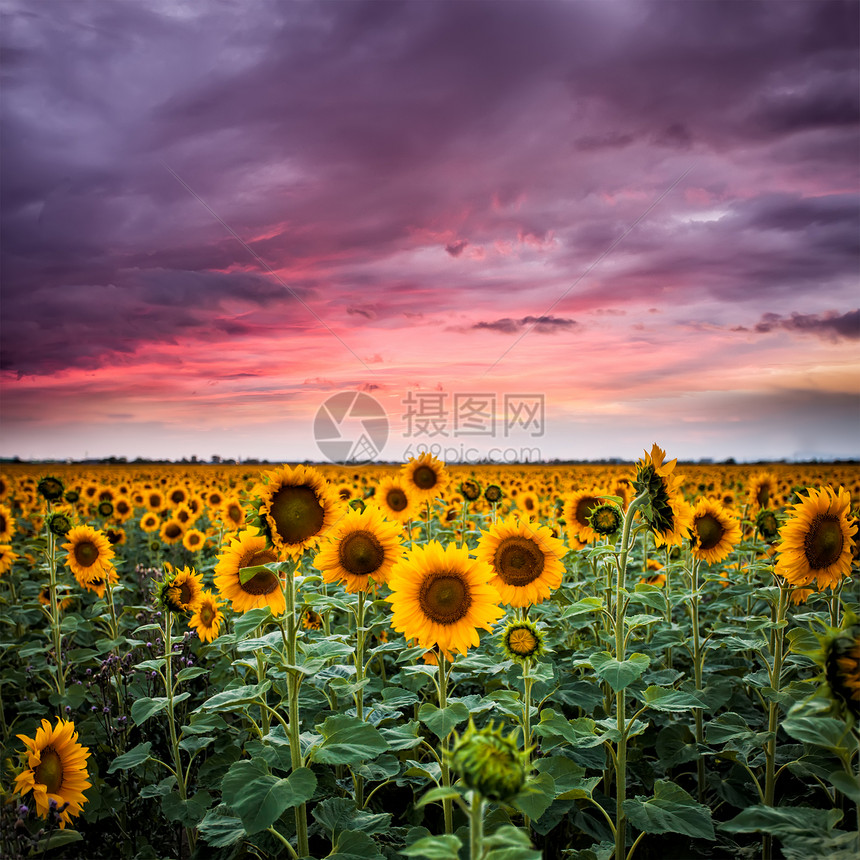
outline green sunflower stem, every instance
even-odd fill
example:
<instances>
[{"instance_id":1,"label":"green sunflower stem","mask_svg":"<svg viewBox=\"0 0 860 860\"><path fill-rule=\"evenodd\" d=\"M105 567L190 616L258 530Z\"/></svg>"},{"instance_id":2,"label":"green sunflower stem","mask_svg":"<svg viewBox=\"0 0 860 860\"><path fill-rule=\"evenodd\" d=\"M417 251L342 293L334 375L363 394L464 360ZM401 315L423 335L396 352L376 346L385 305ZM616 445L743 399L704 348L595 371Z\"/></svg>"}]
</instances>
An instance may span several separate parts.
<instances>
[{"instance_id":1,"label":"green sunflower stem","mask_svg":"<svg viewBox=\"0 0 860 860\"><path fill-rule=\"evenodd\" d=\"M57 596L56 561L56 537L46 525L47 548L46 557L49 570L49 586L51 606L51 622L55 664L55 683L60 697L65 697L65 674L62 663L62 636L60 624L59 602ZM51 514L51 504L47 503L47 513Z\"/></svg>"},{"instance_id":2,"label":"green sunflower stem","mask_svg":"<svg viewBox=\"0 0 860 860\"><path fill-rule=\"evenodd\" d=\"M625 690L621 689L615 693L617 729L619 734L615 760L616 803L615 834L615 860L626 860L626 815L623 807L626 797L627 736L626 717L626 703ZM647 492L635 497L626 511L623 524L620 553L618 559L615 604L615 656L618 661L625 661L626 639L626 601L624 596L626 572L631 543L630 536L633 520L637 509L648 499Z\"/></svg>"},{"instance_id":3,"label":"green sunflower stem","mask_svg":"<svg viewBox=\"0 0 860 860\"><path fill-rule=\"evenodd\" d=\"M695 687L697 693L701 693L703 688L703 666L704 658L699 629L699 583L698 579L699 565L697 559L692 559L690 567L691 580L690 609L692 623L693 641L693 656ZM699 803L704 803L706 774L704 758L700 755L697 759L697 787ZM701 707L694 710L695 730L695 736L698 747L704 744L703 715Z\"/></svg>"},{"instance_id":4,"label":"green sunflower stem","mask_svg":"<svg viewBox=\"0 0 860 860\"><path fill-rule=\"evenodd\" d=\"M354 654L356 674L356 689L354 695L356 710L356 715L359 720L364 720L363 682L364 674L364 662L365 612L366 594L365 590L359 590L356 614L356 648ZM357 774L353 774L356 796L356 803L358 810L364 807L364 778Z\"/></svg>"},{"instance_id":5,"label":"green sunflower stem","mask_svg":"<svg viewBox=\"0 0 860 860\"><path fill-rule=\"evenodd\" d=\"M473 790L471 794L470 813L470 860L481 860L483 853L483 826L484 800L478 791Z\"/></svg>"},{"instance_id":6,"label":"green sunflower stem","mask_svg":"<svg viewBox=\"0 0 860 860\"><path fill-rule=\"evenodd\" d=\"M299 698L302 675L296 668L297 650L297 634L300 620L296 617L296 591L295 580L296 562L292 561L286 565L284 589L286 608L287 642L286 647L288 691L289 699L289 740L291 756L291 766L294 771L303 766L300 741L300 719ZM309 854L307 815L307 804L303 803L295 808L297 843L297 853L301 858Z\"/></svg>"},{"instance_id":7,"label":"green sunflower stem","mask_svg":"<svg viewBox=\"0 0 860 860\"><path fill-rule=\"evenodd\" d=\"M458 545L463 546L467 546L466 533L466 528L468 512L468 507L469 505L468 500L464 500L463 504L460 535L460 540Z\"/></svg>"},{"instance_id":8,"label":"green sunflower stem","mask_svg":"<svg viewBox=\"0 0 860 860\"><path fill-rule=\"evenodd\" d=\"M443 710L447 707L447 691L449 670L445 656L440 651L438 655L438 677L439 708ZM447 738L441 742L441 772L443 788L451 788L451 776L448 762L447 749ZM452 798L447 797L443 799L443 812L446 836L453 834L453 803Z\"/></svg>"},{"instance_id":9,"label":"green sunflower stem","mask_svg":"<svg viewBox=\"0 0 860 860\"><path fill-rule=\"evenodd\" d=\"M770 683L774 697L780 693L783 662L784 632L782 625L785 619L790 589L786 584L780 582L778 603L776 609L776 622L773 633L773 664L770 674ZM773 697L768 705L768 732L770 736L765 749L766 764L765 775L765 805L772 807L775 799L776 753L776 736L778 729L779 705ZM773 853L773 835L765 834L763 838L762 860L771 860Z\"/></svg>"},{"instance_id":10,"label":"green sunflower stem","mask_svg":"<svg viewBox=\"0 0 860 860\"><path fill-rule=\"evenodd\" d=\"M261 650L256 650L256 669L257 685L261 684L265 680L266 674L266 668L264 659ZM264 736L269 733L270 725L270 718L268 709L262 704L260 710L261 728ZM257 638L262 636L262 626L257 628L256 634ZM263 694L265 699L267 694Z\"/></svg>"}]
</instances>

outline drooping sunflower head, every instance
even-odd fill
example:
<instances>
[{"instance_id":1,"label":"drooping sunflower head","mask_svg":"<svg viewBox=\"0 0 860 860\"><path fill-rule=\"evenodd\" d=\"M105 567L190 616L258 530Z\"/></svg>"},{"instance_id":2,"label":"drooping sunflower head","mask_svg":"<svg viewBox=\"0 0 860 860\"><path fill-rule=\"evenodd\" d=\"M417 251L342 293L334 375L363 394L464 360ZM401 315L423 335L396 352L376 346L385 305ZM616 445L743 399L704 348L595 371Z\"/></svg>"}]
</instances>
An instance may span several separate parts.
<instances>
[{"instance_id":1,"label":"drooping sunflower head","mask_svg":"<svg viewBox=\"0 0 860 860\"><path fill-rule=\"evenodd\" d=\"M515 607L523 607L542 602L549 598L551 591L561 585L564 569L562 561L566 551L563 543L552 535L547 527L512 516L494 523L487 532L481 534L475 553L477 558L491 567L494 574L489 583L498 590L502 602Z\"/></svg>"},{"instance_id":2,"label":"drooping sunflower head","mask_svg":"<svg viewBox=\"0 0 860 860\"><path fill-rule=\"evenodd\" d=\"M462 481L459 489L461 494L466 501L475 501L481 496L481 487L478 481L473 479L467 479Z\"/></svg>"},{"instance_id":3,"label":"drooping sunflower head","mask_svg":"<svg viewBox=\"0 0 860 860\"><path fill-rule=\"evenodd\" d=\"M814 582L819 589L835 587L845 577L850 575L852 555L855 544L852 534L857 528L849 519L850 497L842 487L835 491L830 486L819 490L814 489L792 509L788 519L780 529L775 572L794 586L808 586Z\"/></svg>"},{"instance_id":4,"label":"drooping sunflower head","mask_svg":"<svg viewBox=\"0 0 860 860\"><path fill-rule=\"evenodd\" d=\"M392 627L409 638L417 639L421 646L428 649L437 646L447 658L453 650L465 654L469 647L479 645L478 627L490 630L492 625L504 612L498 605L499 593L489 582L494 572L484 561L470 559L467 548L450 544L444 548L434 540L422 546L416 546L392 568L388 583L392 593L385 599L392 604Z\"/></svg>"},{"instance_id":5,"label":"drooping sunflower head","mask_svg":"<svg viewBox=\"0 0 860 860\"><path fill-rule=\"evenodd\" d=\"M36 488L38 494L47 501L53 503L62 499L65 489L63 482L58 478L52 475L48 475L40 479Z\"/></svg>"},{"instance_id":6,"label":"drooping sunflower head","mask_svg":"<svg viewBox=\"0 0 860 860\"><path fill-rule=\"evenodd\" d=\"M315 567L321 571L326 582L342 582L349 593L368 590L372 582L379 584L385 583L393 566L401 555L400 524L387 521L376 506L369 505L360 510L351 510L338 521L330 532L329 539L321 548L314 561Z\"/></svg>"},{"instance_id":7,"label":"drooping sunflower head","mask_svg":"<svg viewBox=\"0 0 860 860\"><path fill-rule=\"evenodd\" d=\"M208 590L204 590L199 599L194 613L189 621L189 627L196 630L201 641L210 642L218 637L223 619L223 615L220 611L221 604L213 593Z\"/></svg>"},{"instance_id":8,"label":"drooping sunflower head","mask_svg":"<svg viewBox=\"0 0 860 860\"><path fill-rule=\"evenodd\" d=\"M545 637L543 633L534 622L528 619L513 619L506 624L502 630L501 637L502 650L506 658L522 664L530 659L535 659L546 653Z\"/></svg>"},{"instance_id":9,"label":"drooping sunflower head","mask_svg":"<svg viewBox=\"0 0 860 860\"><path fill-rule=\"evenodd\" d=\"M176 571L170 564L166 565L164 578L159 593L161 603L165 609L175 612L195 612L203 593L202 575L187 567Z\"/></svg>"},{"instance_id":10,"label":"drooping sunflower head","mask_svg":"<svg viewBox=\"0 0 860 860\"><path fill-rule=\"evenodd\" d=\"M59 719L53 728L48 720L43 719L33 738L20 734L16 736L25 744L25 768L15 777L15 791L22 797L32 790L34 796L38 815L44 819L48 818L52 802L59 815L61 829L71 822L71 818L78 816L87 800L83 792L90 787L86 761L90 754L89 750L78 742L78 736L73 722Z\"/></svg>"},{"instance_id":11,"label":"drooping sunflower head","mask_svg":"<svg viewBox=\"0 0 860 860\"><path fill-rule=\"evenodd\" d=\"M338 517L338 506L324 478L316 469L299 465L294 468L286 467L264 473L257 487L258 498L252 503L257 513L253 523L280 555L299 556L307 549L315 547L326 534Z\"/></svg>"},{"instance_id":12,"label":"drooping sunflower head","mask_svg":"<svg viewBox=\"0 0 860 860\"><path fill-rule=\"evenodd\" d=\"M386 517L391 520L395 520L402 524L415 517L417 508L417 495L399 478L387 478L382 480L371 498L372 502L377 505Z\"/></svg>"},{"instance_id":13,"label":"drooping sunflower head","mask_svg":"<svg viewBox=\"0 0 860 860\"><path fill-rule=\"evenodd\" d=\"M601 536L610 536L616 534L621 528L623 520L623 515L620 508L615 503L604 502L592 508L588 518L588 523L594 532Z\"/></svg>"},{"instance_id":14,"label":"drooping sunflower head","mask_svg":"<svg viewBox=\"0 0 860 860\"><path fill-rule=\"evenodd\" d=\"M778 479L772 472L762 472L755 475L750 481L747 502L753 510L764 509L770 507L777 507L776 499L778 488Z\"/></svg>"},{"instance_id":15,"label":"drooping sunflower head","mask_svg":"<svg viewBox=\"0 0 860 860\"><path fill-rule=\"evenodd\" d=\"M778 536L779 530L779 524L775 512L769 509L762 509L757 514L755 520L756 529L763 541L770 544L774 543Z\"/></svg>"},{"instance_id":16,"label":"drooping sunflower head","mask_svg":"<svg viewBox=\"0 0 860 860\"><path fill-rule=\"evenodd\" d=\"M232 539L220 555L215 571L214 583L222 597L230 601L235 612L244 613L251 609L269 606L274 616L285 613L286 605L280 577L272 571L262 568L249 577L240 573L243 569L261 567L278 561L278 555L271 547L267 547L265 538L252 529L245 529Z\"/></svg>"},{"instance_id":17,"label":"drooping sunflower head","mask_svg":"<svg viewBox=\"0 0 860 860\"><path fill-rule=\"evenodd\" d=\"M636 476L632 483L637 496L647 494L647 500L639 510L642 516L657 536L668 536L669 540L664 539L663 543L680 543L680 537L675 540L676 536L686 531L675 523L676 513L680 506L674 503L680 494L681 477L674 474L677 459L665 462L665 451L654 444L650 453L646 452L644 458L638 461Z\"/></svg>"},{"instance_id":18,"label":"drooping sunflower head","mask_svg":"<svg viewBox=\"0 0 860 860\"><path fill-rule=\"evenodd\" d=\"M492 723L480 730L476 729L472 718L463 734L455 737L450 756L450 766L463 780L466 785L483 797L496 802L511 801L523 787L526 779L526 752L519 749L516 729L507 735L503 734L501 725L497 729Z\"/></svg>"},{"instance_id":19,"label":"drooping sunflower head","mask_svg":"<svg viewBox=\"0 0 860 860\"><path fill-rule=\"evenodd\" d=\"M73 526L72 520L69 514L59 511L54 511L47 516L45 522L48 528L55 536L62 537L66 537L71 530ZM3 535L0 535L1 540Z\"/></svg>"},{"instance_id":20,"label":"drooping sunflower head","mask_svg":"<svg viewBox=\"0 0 860 860\"><path fill-rule=\"evenodd\" d=\"M690 529L691 551L695 558L711 563L718 563L728 557L741 538L741 529L739 521L722 507L720 503L703 497L698 502L693 512L692 525Z\"/></svg>"},{"instance_id":21,"label":"drooping sunflower head","mask_svg":"<svg viewBox=\"0 0 860 860\"><path fill-rule=\"evenodd\" d=\"M75 575L87 579L95 579L101 577L110 564L114 554L109 542L104 534L87 525L82 525L72 528L67 534L68 542L62 545L67 552L66 564Z\"/></svg>"},{"instance_id":22,"label":"drooping sunflower head","mask_svg":"<svg viewBox=\"0 0 860 860\"><path fill-rule=\"evenodd\" d=\"M417 458L413 457L405 464L401 468L403 482L421 502L431 500L441 495L448 482L448 475L445 468L445 464L428 452L424 452Z\"/></svg>"}]
</instances>

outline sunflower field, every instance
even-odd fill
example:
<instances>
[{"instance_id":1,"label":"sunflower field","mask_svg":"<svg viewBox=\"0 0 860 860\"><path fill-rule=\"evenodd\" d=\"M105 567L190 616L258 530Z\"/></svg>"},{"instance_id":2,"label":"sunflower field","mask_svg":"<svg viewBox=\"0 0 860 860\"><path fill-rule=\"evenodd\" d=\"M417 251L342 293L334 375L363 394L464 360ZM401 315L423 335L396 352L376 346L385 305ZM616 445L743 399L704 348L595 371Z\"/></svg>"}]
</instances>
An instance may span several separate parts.
<instances>
[{"instance_id":1,"label":"sunflower field","mask_svg":"<svg viewBox=\"0 0 860 860\"><path fill-rule=\"evenodd\" d=\"M857 522L860 470L856 464L679 465L655 445L634 465L447 466L427 453L398 466L104 465L5 465L0 481L0 728L0 855L4 858L280 858L482 860L705 858L855 858L860 855L860 602Z\"/></svg>"}]
</instances>

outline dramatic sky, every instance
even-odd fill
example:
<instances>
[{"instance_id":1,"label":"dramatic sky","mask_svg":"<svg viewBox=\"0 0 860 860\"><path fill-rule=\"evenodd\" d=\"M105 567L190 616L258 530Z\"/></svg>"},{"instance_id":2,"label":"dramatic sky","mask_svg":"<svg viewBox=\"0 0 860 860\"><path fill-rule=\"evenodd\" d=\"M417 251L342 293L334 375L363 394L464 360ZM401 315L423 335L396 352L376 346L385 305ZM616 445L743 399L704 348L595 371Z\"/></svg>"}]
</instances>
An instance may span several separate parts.
<instances>
[{"instance_id":1,"label":"dramatic sky","mask_svg":"<svg viewBox=\"0 0 860 860\"><path fill-rule=\"evenodd\" d=\"M633 457L656 440L681 458L860 456L858 261L860 257L859 3L638 0L599 2L262 2L166 0L2 0L2 457L108 456L321 458L313 437L314 416L326 397L344 390L368 391L385 407L392 428L383 458L399 460L410 441L476 450L538 448L543 457ZM470 394L496 398L497 438L464 439L455 430L454 400ZM505 396L544 395L544 435L501 435ZM448 435L407 439L409 394L432 395L450 410L436 426Z\"/></svg>"}]
</instances>

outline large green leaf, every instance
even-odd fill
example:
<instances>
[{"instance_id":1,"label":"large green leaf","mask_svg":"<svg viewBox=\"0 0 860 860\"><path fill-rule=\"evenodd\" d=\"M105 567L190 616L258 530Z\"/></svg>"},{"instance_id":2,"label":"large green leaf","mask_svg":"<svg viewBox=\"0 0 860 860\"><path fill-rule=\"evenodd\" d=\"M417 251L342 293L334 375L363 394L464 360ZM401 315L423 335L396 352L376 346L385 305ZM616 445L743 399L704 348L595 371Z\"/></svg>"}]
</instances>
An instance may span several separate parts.
<instances>
[{"instance_id":1,"label":"large green leaf","mask_svg":"<svg viewBox=\"0 0 860 860\"><path fill-rule=\"evenodd\" d=\"M713 840L715 836L709 808L696 802L688 793L674 783L659 779L655 784L655 794L651 799L638 796L634 799L624 801L623 808L631 824L643 832L660 834L670 832L684 834L691 837Z\"/></svg>"},{"instance_id":2,"label":"large green leaf","mask_svg":"<svg viewBox=\"0 0 860 860\"><path fill-rule=\"evenodd\" d=\"M459 860L459 852L462 846L462 842L458 837L451 835L423 837L400 851L405 857L425 858L429 860Z\"/></svg>"},{"instance_id":3,"label":"large green leaf","mask_svg":"<svg viewBox=\"0 0 860 860\"><path fill-rule=\"evenodd\" d=\"M234 634L238 640L245 637L248 633L270 620L272 616L270 608L266 607L250 609L237 618L234 624Z\"/></svg>"},{"instance_id":4,"label":"large green leaf","mask_svg":"<svg viewBox=\"0 0 860 860\"><path fill-rule=\"evenodd\" d=\"M529 779L523 788L512 801L512 805L533 820L539 819L554 800L556 793L554 778L548 773L542 771L537 777Z\"/></svg>"},{"instance_id":5,"label":"large green leaf","mask_svg":"<svg viewBox=\"0 0 860 860\"><path fill-rule=\"evenodd\" d=\"M134 722L139 726L151 717L167 707L169 700L165 697L157 697L155 698L141 698L135 701L131 707L131 715Z\"/></svg>"},{"instance_id":6,"label":"large green leaf","mask_svg":"<svg viewBox=\"0 0 860 860\"><path fill-rule=\"evenodd\" d=\"M108 769L108 774L112 774L117 770L125 770L136 766L146 761L150 758L151 742L146 742L138 745L131 750L118 757L113 761Z\"/></svg>"},{"instance_id":7,"label":"large green leaf","mask_svg":"<svg viewBox=\"0 0 860 860\"><path fill-rule=\"evenodd\" d=\"M226 805L222 804L209 811L199 824L198 829L206 843L214 847L227 847L240 840L246 834L241 819L230 814Z\"/></svg>"},{"instance_id":8,"label":"large green leaf","mask_svg":"<svg viewBox=\"0 0 860 860\"><path fill-rule=\"evenodd\" d=\"M783 729L792 737L799 741L835 750L845 749L852 750L856 747L856 742L853 738L850 728L844 721L832 717L795 715L790 714L781 723Z\"/></svg>"},{"instance_id":9,"label":"large green leaf","mask_svg":"<svg viewBox=\"0 0 860 860\"><path fill-rule=\"evenodd\" d=\"M643 703L656 710L670 712L682 712L698 708L705 708L705 703L694 694L674 689L652 685L636 695Z\"/></svg>"},{"instance_id":10,"label":"large green leaf","mask_svg":"<svg viewBox=\"0 0 860 860\"><path fill-rule=\"evenodd\" d=\"M328 856L328 860L385 860L380 852L378 847L370 836L360 830L345 830L340 833L332 851Z\"/></svg>"},{"instance_id":11,"label":"large green leaf","mask_svg":"<svg viewBox=\"0 0 860 860\"><path fill-rule=\"evenodd\" d=\"M440 740L444 740L456 726L468 720L470 713L466 705L456 702L442 709L431 703L423 703L419 709L418 716L419 721L425 724Z\"/></svg>"},{"instance_id":12,"label":"large green leaf","mask_svg":"<svg viewBox=\"0 0 860 860\"><path fill-rule=\"evenodd\" d=\"M590 662L598 677L609 683L614 692L619 692L641 676L650 664L650 659L646 654L634 653L627 660L619 661L608 652L604 651L591 655Z\"/></svg>"},{"instance_id":13,"label":"large green leaf","mask_svg":"<svg viewBox=\"0 0 860 860\"><path fill-rule=\"evenodd\" d=\"M586 777L586 768L563 755L554 755L539 759L535 763L535 767L539 772L548 774L553 777L556 799L563 800L569 800L590 797L594 788L600 780L600 776Z\"/></svg>"},{"instance_id":14,"label":"large green leaf","mask_svg":"<svg viewBox=\"0 0 860 860\"><path fill-rule=\"evenodd\" d=\"M243 707L261 699L271 686L272 682L268 680L256 685L245 685L224 691L209 698L196 710L200 711L228 711Z\"/></svg>"},{"instance_id":15,"label":"large green leaf","mask_svg":"<svg viewBox=\"0 0 860 860\"><path fill-rule=\"evenodd\" d=\"M511 825L503 825L491 835L484 837L484 848L490 850L484 855L486 860L542 860L542 852L534 849L526 832Z\"/></svg>"},{"instance_id":16,"label":"large green leaf","mask_svg":"<svg viewBox=\"0 0 860 860\"><path fill-rule=\"evenodd\" d=\"M348 830L359 831L369 834L386 832L390 829L392 815L388 813L380 813L376 814L357 809L354 801L349 798L329 798L319 803L314 807L313 814L314 819L326 830L333 844L336 840L339 833Z\"/></svg>"},{"instance_id":17,"label":"large green leaf","mask_svg":"<svg viewBox=\"0 0 860 860\"><path fill-rule=\"evenodd\" d=\"M799 835L812 835L823 836L829 834L842 817L842 812L835 809L824 810L806 807L771 807L759 805L745 809L733 819L718 825L721 830L732 833L747 833L760 832L769 833L782 839Z\"/></svg>"},{"instance_id":18,"label":"large green leaf","mask_svg":"<svg viewBox=\"0 0 860 860\"><path fill-rule=\"evenodd\" d=\"M372 759L382 753L390 750L389 745L376 728L365 722L349 715L334 715L326 719L317 729L322 736L322 742L312 750L311 757L315 762L333 765L343 764L356 765L365 760Z\"/></svg>"},{"instance_id":19,"label":"large green leaf","mask_svg":"<svg viewBox=\"0 0 860 860\"><path fill-rule=\"evenodd\" d=\"M540 722L534 726L534 732L547 741L542 745L545 752L557 746L563 741L576 748L586 748L600 745L602 741L596 733L596 725L594 721L588 718L567 719L550 708L542 710Z\"/></svg>"},{"instance_id":20,"label":"large green leaf","mask_svg":"<svg viewBox=\"0 0 860 860\"><path fill-rule=\"evenodd\" d=\"M285 810L296 806L309 800L316 787L316 776L307 768L298 768L286 778L278 778L270 773L265 761L261 757L249 760L242 760L233 764L222 780L222 799L241 819L245 830L250 834L264 830L273 824Z\"/></svg>"}]
</instances>

